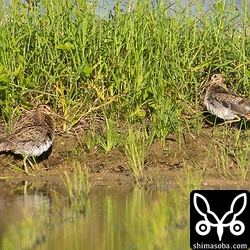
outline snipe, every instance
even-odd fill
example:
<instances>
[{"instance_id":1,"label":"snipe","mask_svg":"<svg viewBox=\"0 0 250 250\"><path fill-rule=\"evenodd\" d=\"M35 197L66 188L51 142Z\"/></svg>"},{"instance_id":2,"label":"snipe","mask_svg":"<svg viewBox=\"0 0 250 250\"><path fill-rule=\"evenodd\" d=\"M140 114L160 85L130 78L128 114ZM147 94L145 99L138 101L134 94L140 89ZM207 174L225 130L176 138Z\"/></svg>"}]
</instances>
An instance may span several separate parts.
<instances>
[{"instance_id":1,"label":"snipe","mask_svg":"<svg viewBox=\"0 0 250 250\"><path fill-rule=\"evenodd\" d=\"M245 117L247 120L250 119L250 100L246 98L240 96L232 92L227 91L223 86L223 78L221 74L214 74L209 82L204 86L208 86L206 91L205 98L205 104L207 108L212 114L226 121L223 123L229 123L236 122L240 121L241 117Z\"/></svg>"},{"instance_id":2,"label":"snipe","mask_svg":"<svg viewBox=\"0 0 250 250\"><path fill-rule=\"evenodd\" d=\"M14 154L18 154L23 155L24 159L24 169L27 174L28 172L27 166L26 162L29 157L37 157L47 151L51 147L55 137L55 130L54 121L51 115L57 116L63 119L63 118L52 111L50 109L47 105L41 104L37 106L36 110L32 112L30 111L20 119L18 121L15 125L15 133L6 137L0 139L0 152L13 152ZM32 169L34 167L31 165Z\"/></svg>"}]
</instances>

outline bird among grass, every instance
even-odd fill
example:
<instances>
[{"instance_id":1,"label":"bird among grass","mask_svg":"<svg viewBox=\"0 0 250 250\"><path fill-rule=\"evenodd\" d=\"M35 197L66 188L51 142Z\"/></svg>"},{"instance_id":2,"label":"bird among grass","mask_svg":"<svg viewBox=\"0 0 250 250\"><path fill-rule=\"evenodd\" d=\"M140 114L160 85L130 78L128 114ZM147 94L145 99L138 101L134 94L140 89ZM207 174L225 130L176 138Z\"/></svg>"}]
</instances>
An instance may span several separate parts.
<instances>
[{"instance_id":1,"label":"bird among grass","mask_svg":"<svg viewBox=\"0 0 250 250\"><path fill-rule=\"evenodd\" d=\"M230 92L224 88L223 83L223 78L221 74L214 74L209 82L205 86L207 87L205 97L205 103L207 110L211 112L214 115L226 121L222 124L227 123L231 123L240 121L243 116L248 120L250 119L250 100L232 92Z\"/></svg>"},{"instance_id":2,"label":"bird among grass","mask_svg":"<svg viewBox=\"0 0 250 250\"><path fill-rule=\"evenodd\" d=\"M37 157L41 155L45 152L49 150L54 140L55 136L55 130L54 121L51 115L57 116L65 120L64 118L55 113L46 105L42 104L37 106L35 111L28 112L26 116L24 115L15 125L15 130L14 134L5 137L0 139L0 152L11 152L15 154L22 155L24 158L24 170L28 175L28 170L26 161L30 157ZM33 170L34 168L30 161L29 162Z\"/></svg>"}]
</instances>

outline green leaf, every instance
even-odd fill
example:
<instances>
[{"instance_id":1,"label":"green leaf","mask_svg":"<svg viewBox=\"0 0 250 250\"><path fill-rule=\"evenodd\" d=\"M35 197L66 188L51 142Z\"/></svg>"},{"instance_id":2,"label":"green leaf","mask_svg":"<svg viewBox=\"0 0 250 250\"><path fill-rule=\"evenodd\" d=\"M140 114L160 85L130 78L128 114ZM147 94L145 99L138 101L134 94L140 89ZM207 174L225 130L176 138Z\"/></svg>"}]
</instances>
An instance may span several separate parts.
<instances>
[{"instance_id":1,"label":"green leaf","mask_svg":"<svg viewBox=\"0 0 250 250\"><path fill-rule=\"evenodd\" d=\"M0 75L0 81L5 82L5 83L9 82L9 78L7 74L4 74Z\"/></svg>"},{"instance_id":2,"label":"green leaf","mask_svg":"<svg viewBox=\"0 0 250 250\"><path fill-rule=\"evenodd\" d=\"M93 69L94 68L87 65L85 66L84 67L83 72L87 77L90 76L91 72L92 74Z\"/></svg>"},{"instance_id":3,"label":"green leaf","mask_svg":"<svg viewBox=\"0 0 250 250\"><path fill-rule=\"evenodd\" d=\"M146 113L146 111L142 109L141 110L138 106L137 108L131 115L130 113L130 117L135 117L133 116L141 117L145 117Z\"/></svg>"},{"instance_id":4,"label":"green leaf","mask_svg":"<svg viewBox=\"0 0 250 250\"><path fill-rule=\"evenodd\" d=\"M0 91L3 90L7 89L7 84L0 84Z\"/></svg>"},{"instance_id":5,"label":"green leaf","mask_svg":"<svg viewBox=\"0 0 250 250\"><path fill-rule=\"evenodd\" d=\"M67 42L63 44L60 44L56 45L56 47L57 49L66 50L74 49L74 45L72 43L68 42Z\"/></svg>"}]
</instances>

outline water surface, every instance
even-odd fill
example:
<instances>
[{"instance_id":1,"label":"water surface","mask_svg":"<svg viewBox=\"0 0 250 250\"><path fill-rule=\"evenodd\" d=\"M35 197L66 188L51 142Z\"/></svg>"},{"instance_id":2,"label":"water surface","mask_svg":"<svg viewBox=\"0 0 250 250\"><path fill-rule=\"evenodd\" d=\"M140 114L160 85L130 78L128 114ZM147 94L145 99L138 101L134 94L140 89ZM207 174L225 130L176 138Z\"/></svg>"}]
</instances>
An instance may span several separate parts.
<instances>
[{"instance_id":1,"label":"water surface","mask_svg":"<svg viewBox=\"0 0 250 250\"><path fill-rule=\"evenodd\" d=\"M189 249L189 244L188 199L179 193L165 188L155 188L143 189L127 187L110 187L106 186L98 187L92 187L89 197L84 196L75 203L70 202L63 187L39 189L33 189L32 185L26 184L18 186L13 189L8 189L0 194L0 227L1 249L122 249Z\"/></svg>"}]
</instances>

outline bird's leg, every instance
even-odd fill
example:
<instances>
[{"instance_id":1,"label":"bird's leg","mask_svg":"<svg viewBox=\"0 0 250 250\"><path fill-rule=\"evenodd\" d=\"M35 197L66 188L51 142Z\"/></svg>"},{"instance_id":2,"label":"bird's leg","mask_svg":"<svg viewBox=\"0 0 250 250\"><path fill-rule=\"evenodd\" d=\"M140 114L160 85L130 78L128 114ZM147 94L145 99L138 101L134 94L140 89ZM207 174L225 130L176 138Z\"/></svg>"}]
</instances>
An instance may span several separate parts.
<instances>
[{"instance_id":1,"label":"bird's leg","mask_svg":"<svg viewBox=\"0 0 250 250\"><path fill-rule=\"evenodd\" d=\"M24 156L23 161L24 167L24 171L28 176L29 174L29 170L28 172L27 163L26 165L27 161L26 163L27 159L27 156Z\"/></svg>"},{"instance_id":2,"label":"bird's leg","mask_svg":"<svg viewBox=\"0 0 250 250\"><path fill-rule=\"evenodd\" d=\"M24 181L24 195L28 194L27 193L27 188L28 182L26 181Z\"/></svg>"},{"instance_id":3,"label":"bird's leg","mask_svg":"<svg viewBox=\"0 0 250 250\"><path fill-rule=\"evenodd\" d=\"M36 165L37 165L35 158L36 157L32 157L32 160L28 158L27 159L29 163L29 164L33 171L36 171L37 169ZM34 163L31 161L34 160Z\"/></svg>"},{"instance_id":4,"label":"bird's leg","mask_svg":"<svg viewBox=\"0 0 250 250\"><path fill-rule=\"evenodd\" d=\"M37 169L30 159L29 160L28 156L24 156L23 162L24 164L24 170L27 175L29 175L29 173L27 165L27 160L29 164L33 171L35 172Z\"/></svg>"},{"instance_id":5,"label":"bird's leg","mask_svg":"<svg viewBox=\"0 0 250 250\"><path fill-rule=\"evenodd\" d=\"M231 124L237 122L238 122L242 119L241 118L237 116L236 119L223 122L223 123L218 124L218 125Z\"/></svg>"}]
</instances>

